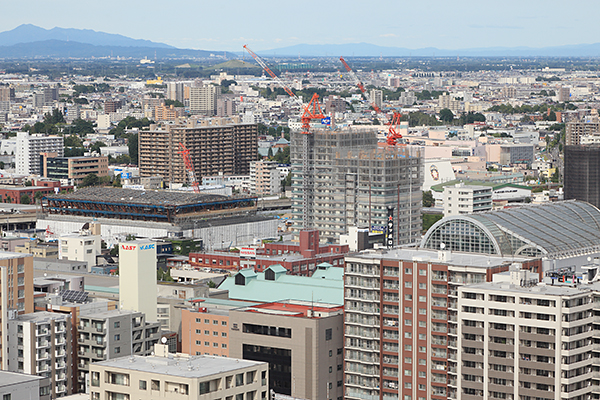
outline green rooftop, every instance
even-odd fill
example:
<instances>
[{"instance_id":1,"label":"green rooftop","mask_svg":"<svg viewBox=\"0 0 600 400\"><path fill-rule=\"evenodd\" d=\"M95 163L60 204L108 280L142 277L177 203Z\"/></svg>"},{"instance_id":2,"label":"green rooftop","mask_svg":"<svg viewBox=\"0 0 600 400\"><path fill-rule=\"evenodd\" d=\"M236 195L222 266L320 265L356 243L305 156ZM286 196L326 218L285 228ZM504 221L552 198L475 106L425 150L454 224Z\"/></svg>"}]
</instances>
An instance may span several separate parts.
<instances>
[{"instance_id":1,"label":"green rooftop","mask_svg":"<svg viewBox=\"0 0 600 400\"><path fill-rule=\"evenodd\" d=\"M250 269L242 270L222 282L218 289L229 290L229 299L262 302L271 302L285 300L317 301L325 303L344 305L343 276L344 269L340 267L334 267L326 263L318 264L315 273L310 277L282 274L281 266L277 265L269 267L265 272L255 272ZM271 275L273 280L265 279L266 275ZM273 273L268 273L270 269Z\"/></svg>"},{"instance_id":2,"label":"green rooftop","mask_svg":"<svg viewBox=\"0 0 600 400\"><path fill-rule=\"evenodd\" d=\"M435 185L431 186L431 190L438 192L443 192L445 186L453 186L460 183L464 183L465 186L484 186L492 188L492 190L497 190L506 187L511 187L520 189L531 190L532 188L528 186L520 185L512 183L495 183L491 181L464 180L463 180L456 179L456 180L449 181Z\"/></svg>"}]
</instances>

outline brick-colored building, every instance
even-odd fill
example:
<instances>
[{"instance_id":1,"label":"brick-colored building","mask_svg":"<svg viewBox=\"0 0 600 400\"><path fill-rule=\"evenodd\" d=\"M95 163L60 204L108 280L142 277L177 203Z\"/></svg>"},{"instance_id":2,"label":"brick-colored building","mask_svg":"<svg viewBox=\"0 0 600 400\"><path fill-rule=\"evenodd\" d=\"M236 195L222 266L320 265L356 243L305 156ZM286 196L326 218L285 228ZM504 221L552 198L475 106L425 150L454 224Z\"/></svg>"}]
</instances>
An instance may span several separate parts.
<instances>
[{"instance_id":1,"label":"brick-colored building","mask_svg":"<svg viewBox=\"0 0 600 400\"><path fill-rule=\"evenodd\" d=\"M213 251L215 252L190 253L189 258L190 264L197 267L204 267L224 269L236 271L246 268L251 268L259 273L273 265L281 265L292 275L312 275L318 264L325 262L335 266L343 266L344 255L349 252L349 245L319 245L319 232L315 230L300 231L300 242L283 242L265 243L263 247L249 253L243 252Z\"/></svg>"},{"instance_id":2,"label":"brick-colored building","mask_svg":"<svg viewBox=\"0 0 600 400\"><path fill-rule=\"evenodd\" d=\"M208 355L229 357L229 309L232 307L222 306L217 306L212 303L206 305L204 301L194 301L194 308L181 310L181 316L182 338L181 342L182 352L191 355Z\"/></svg>"}]
</instances>

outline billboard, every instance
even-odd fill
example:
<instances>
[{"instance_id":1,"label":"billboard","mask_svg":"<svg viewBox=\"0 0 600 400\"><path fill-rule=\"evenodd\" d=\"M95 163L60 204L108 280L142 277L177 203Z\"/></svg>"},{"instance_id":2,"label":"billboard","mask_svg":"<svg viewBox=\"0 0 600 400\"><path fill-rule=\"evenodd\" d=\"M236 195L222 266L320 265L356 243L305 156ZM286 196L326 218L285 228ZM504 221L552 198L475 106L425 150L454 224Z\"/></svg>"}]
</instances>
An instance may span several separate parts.
<instances>
[{"instance_id":1,"label":"billboard","mask_svg":"<svg viewBox=\"0 0 600 400\"><path fill-rule=\"evenodd\" d=\"M376 234L384 234L386 231L386 225L372 225L371 228L371 233Z\"/></svg>"},{"instance_id":2,"label":"billboard","mask_svg":"<svg viewBox=\"0 0 600 400\"><path fill-rule=\"evenodd\" d=\"M240 258L256 258L256 248L247 247L244 247L240 248Z\"/></svg>"},{"instance_id":3,"label":"billboard","mask_svg":"<svg viewBox=\"0 0 600 400\"><path fill-rule=\"evenodd\" d=\"M388 207L388 219L387 224L386 241L386 245L388 248L392 248L394 243L394 219L393 221L394 208L392 207Z\"/></svg>"}]
</instances>

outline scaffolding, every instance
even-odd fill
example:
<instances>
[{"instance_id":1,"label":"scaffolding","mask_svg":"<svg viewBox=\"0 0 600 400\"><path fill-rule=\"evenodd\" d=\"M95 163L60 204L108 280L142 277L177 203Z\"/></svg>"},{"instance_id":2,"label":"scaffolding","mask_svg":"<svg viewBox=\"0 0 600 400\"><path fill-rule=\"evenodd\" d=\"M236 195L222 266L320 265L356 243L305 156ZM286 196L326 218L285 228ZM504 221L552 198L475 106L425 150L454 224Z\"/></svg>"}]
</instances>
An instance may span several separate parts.
<instances>
[{"instance_id":1,"label":"scaffolding","mask_svg":"<svg viewBox=\"0 0 600 400\"><path fill-rule=\"evenodd\" d=\"M346 234L350 226L384 229L387 225L388 209L393 209L393 217L395 224L394 245L417 243L420 237L422 225L421 212L423 173L421 150L406 147L390 146L379 147L375 131L356 131L349 128L340 131L318 130L313 133L314 141L310 155L312 171L312 199L305 199L306 192L301 186L305 180L302 162L304 155L297 154L302 147L303 135L292 134L292 163L293 219L295 232L306 228L303 217L305 201L309 200L310 205L308 222L316 229L320 230L320 237L327 241L336 241L341 234Z\"/></svg>"}]
</instances>

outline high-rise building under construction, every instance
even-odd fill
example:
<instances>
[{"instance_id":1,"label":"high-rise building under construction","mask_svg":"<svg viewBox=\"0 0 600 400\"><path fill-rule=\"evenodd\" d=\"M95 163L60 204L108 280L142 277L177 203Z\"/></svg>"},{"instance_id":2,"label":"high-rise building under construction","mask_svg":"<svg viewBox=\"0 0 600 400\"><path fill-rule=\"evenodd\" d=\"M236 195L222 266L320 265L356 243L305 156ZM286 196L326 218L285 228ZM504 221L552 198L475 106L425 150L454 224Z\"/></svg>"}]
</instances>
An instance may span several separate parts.
<instances>
[{"instance_id":1,"label":"high-rise building under construction","mask_svg":"<svg viewBox=\"0 0 600 400\"><path fill-rule=\"evenodd\" d=\"M312 228L319 230L321 239L330 242L338 242L340 234L346 234L350 226L367 227L373 231L392 233L393 245L414 243L421 237L421 209L423 176L421 151L404 147L390 146L378 147L376 131L346 129L342 130L314 130L306 138L303 133L292 133L291 140L293 223L295 231Z\"/></svg>"}]
</instances>

